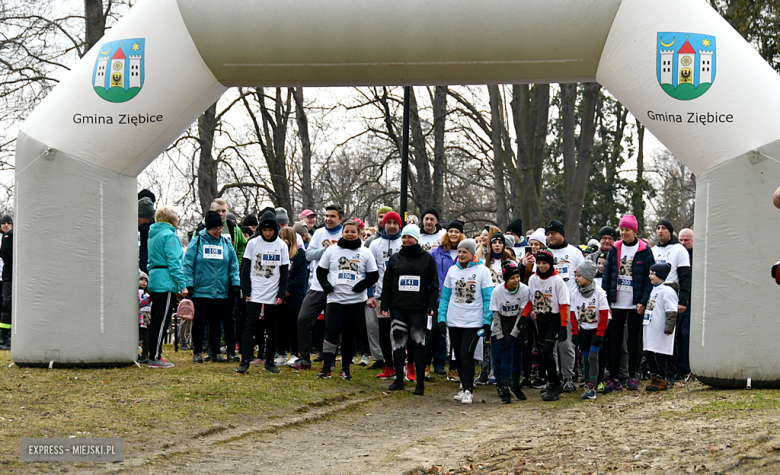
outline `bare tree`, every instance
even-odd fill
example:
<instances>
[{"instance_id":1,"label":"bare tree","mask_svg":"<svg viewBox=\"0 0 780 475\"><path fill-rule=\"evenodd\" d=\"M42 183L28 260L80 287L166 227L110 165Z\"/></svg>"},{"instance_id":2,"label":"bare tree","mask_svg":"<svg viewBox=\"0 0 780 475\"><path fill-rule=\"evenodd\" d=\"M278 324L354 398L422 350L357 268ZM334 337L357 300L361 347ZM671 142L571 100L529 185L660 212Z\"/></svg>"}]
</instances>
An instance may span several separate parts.
<instances>
[{"instance_id":1,"label":"bare tree","mask_svg":"<svg viewBox=\"0 0 780 475\"><path fill-rule=\"evenodd\" d=\"M302 208L307 209L312 209L315 207L314 194L312 186L312 171L311 164L312 156L311 143L309 135L309 126L308 119L304 105L303 90L302 87L293 88L293 95L295 102L297 133L301 143L301 161L302 165L301 176Z\"/></svg>"}]
</instances>

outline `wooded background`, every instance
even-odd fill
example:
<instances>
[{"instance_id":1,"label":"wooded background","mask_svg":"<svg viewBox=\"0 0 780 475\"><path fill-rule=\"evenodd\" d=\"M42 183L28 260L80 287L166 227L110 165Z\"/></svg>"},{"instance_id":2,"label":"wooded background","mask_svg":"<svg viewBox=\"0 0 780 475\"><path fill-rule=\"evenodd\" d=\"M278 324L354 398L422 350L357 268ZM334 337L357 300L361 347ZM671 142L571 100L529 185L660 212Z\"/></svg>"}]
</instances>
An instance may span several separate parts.
<instances>
[{"instance_id":1,"label":"wooded background","mask_svg":"<svg viewBox=\"0 0 780 475\"><path fill-rule=\"evenodd\" d=\"M693 226L695 176L662 147L647 151L645 127L597 83L415 87L411 98L410 169L410 215L432 205L439 209L443 221L460 217L473 231L489 223L504 227L514 218L520 217L528 230L555 218L564 222L569 242L584 243L604 225L616 226L622 213L636 214L642 235L650 234L657 218L670 218L677 229ZM239 217L269 205L285 207L293 220L303 208L321 211L331 201L343 205L348 216L357 216L375 225L375 210L384 205L399 206L402 87L367 87L361 88L233 88L201 115L139 178L139 185L151 189L162 203L180 207L184 214L182 229L200 219L214 197L223 197ZM13 172L16 134L24 119L69 70L135 2L104 0L64 1L42 0L0 0L0 163L0 211L13 211ZM710 0L711 5L742 34L776 71L780 66L778 49L780 1L774 0Z\"/></svg>"}]
</instances>

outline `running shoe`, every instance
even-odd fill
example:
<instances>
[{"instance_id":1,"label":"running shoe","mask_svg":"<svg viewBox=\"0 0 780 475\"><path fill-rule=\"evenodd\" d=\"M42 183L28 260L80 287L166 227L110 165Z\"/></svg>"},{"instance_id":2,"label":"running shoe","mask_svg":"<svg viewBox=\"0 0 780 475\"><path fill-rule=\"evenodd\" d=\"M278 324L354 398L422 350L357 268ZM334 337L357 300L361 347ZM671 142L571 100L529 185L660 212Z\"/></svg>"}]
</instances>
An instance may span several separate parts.
<instances>
[{"instance_id":1,"label":"running shoe","mask_svg":"<svg viewBox=\"0 0 780 475\"><path fill-rule=\"evenodd\" d=\"M463 390L463 395L461 401L462 404L472 404L473 400L473 396L472 391L468 390Z\"/></svg>"},{"instance_id":2,"label":"running shoe","mask_svg":"<svg viewBox=\"0 0 780 475\"><path fill-rule=\"evenodd\" d=\"M537 378L537 379L532 382L534 383L531 383L531 388L536 389L542 389L546 388L547 385L545 381L541 379Z\"/></svg>"},{"instance_id":3,"label":"running shoe","mask_svg":"<svg viewBox=\"0 0 780 475\"><path fill-rule=\"evenodd\" d=\"M522 391L521 387L511 387L510 390L518 400L525 401L527 398L523 391Z\"/></svg>"},{"instance_id":4,"label":"running shoe","mask_svg":"<svg viewBox=\"0 0 780 475\"><path fill-rule=\"evenodd\" d=\"M286 364L287 360L285 356L281 354L274 359L274 364L277 366L283 366Z\"/></svg>"},{"instance_id":5,"label":"running shoe","mask_svg":"<svg viewBox=\"0 0 780 475\"><path fill-rule=\"evenodd\" d=\"M596 388L596 392L599 393L605 393L605 383L603 382L599 382Z\"/></svg>"},{"instance_id":6,"label":"running shoe","mask_svg":"<svg viewBox=\"0 0 780 475\"><path fill-rule=\"evenodd\" d=\"M408 364L405 368L405 380L408 381L412 382L416 382L416 373L415 364Z\"/></svg>"},{"instance_id":7,"label":"running shoe","mask_svg":"<svg viewBox=\"0 0 780 475\"><path fill-rule=\"evenodd\" d=\"M265 361L263 360L265 359L255 358L250 361L250 365L264 365Z\"/></svg>"},{"instance_id":8,"label":"running shoe","mask_svg":"<svg viewBox=\"0 0 780 475\"><path fill-rule=\"evenodd\" d=\"M461 382L458 375L457 370L453 369L451 369L448 374L447 379L447 381L457 382Z\"/></svg>"},{"instance_id":9,"label":"running shoe","mask_svg":"<svg viewBox=\"0 0 780 475\"><path fill-rule=\"evenodd\" d=\"M560 399L560 386L549 386L546 392L542 396L542 400L548 402L552 401L556 401Z\"/></svg>"},{"instance_id":10,"label":"running shoe","mask_svg":"<svg viewBox=\"0 0 780 475\"><path fill-rule=\"evenodd\" d=\"M475 382L473 383L476 385L484 385L488 384L489 378L488 372L483 370L484 371L481 371L479 376Z\"/></svg>"},{"instance_id":11,"label":"running shoe","mask_svg":"<svg viewBox=\"0 0 780 475\"><path fill-rule=\"evenodd\" d=\"M531 382L528 378L524 378L520 383L520 387L523 388L527 388L531 387Z\"/></svg>"},{"instance_id":12,"label":"running shoe","mask_svg":"<svg viewBox=\"0 0 780 475\"><path fill-rule=\"evenodd\" d=\"M228 360L225 358L220 354L215 354L217 355L211 355L211 362L214 363L227 363Z\"/></svg>"},{"instance_id":13,"label":"running shoe","mask_svg":"<svg viewBox=\"0 0 780 475\"><path fill-rule=\"evenodd\" d=\"M280 373L280 369L276 366L272 364L266 364L264 367L266 371L268 371L271 373L277 374Z\"/></svg>"},{"instance_id":14,"label":"running shoe","mask_svg":"<svg viewBox=\"0 0 780 475\"><path fill-rule=\"evenodd\" d=\"M340 373L340 377L345 380L351 381L353 379L350 372L349 368L342 368L341 372Z\"/></svg>"},{"instance_id":15,"label":"running shoe","mask_svg":"<svg viewBox=\"0 0 780 475\"><path fill-rule=\"evenodd\" d=\"M291 355L289 359L283 364L286 366L292 366L298 359L298 357Z\"/></svg>"},{"instance_id":16,"label":"running shoe","mask_svg":"<svg viewBox=\"0 0 780 475\"><path fill-rule=\"evenodd\" d=\"M289 365L291 368L301 370L307 370L312 368L312 364L310 361L303 359L300 358L296 360L296 361Z\"/></svg>"},{"instance_id":17,"label":"running shoe","mask_svg":"<svg viewBox=\"0 0 780 475\"><path fill-rule=\"evenodd\" d=\"M639 386L637 380L634 378L630 378L628 383L628 387L627 389L631 391L635 391L639 390Z\"/></svg>"},{"instance_id":18,"label":"running shoe","mask_svg":"<svg viewBox=\"0 0 780 475\"><path fill-rule=\"evenodd\" d=\"M152 368L165 368L163 369L171 368L175 366L173 363L168 362L161 358L159 360L155 360L149 359L147 362L147 367Z\"/></svg>"},{"instance_id":19,"label":"running shoe","mask_svg":"<svg viewBox=\"0 0 780 475\"><path fill-rule=\"evenodd\" d=\"M319 373L318 372L317 377L323 379L329 379L331 378L331 374L330 372L326 372L324 369Z\"/></svg>"},{"instance_id":20,"label":"running shoe","mask_svg":"<svg viewBox=\"0 0 780 475\"><path fill-rule=\"evenodd\" d=\"M247 373L250 367L249 362L244 361L237 367L236 372L239 373Z\"/></svg>"},{"instance_id":21,"label":"running shoe","mask_svg":"<svg viewBox=\"0 0 780 475\"><path fill-rule=\"evenodd\" d=\"M596 399L596 390L595 385L594 385L590 383L586 383L584 392L580 399L581 400L589 399L594 400Z\"/></svg>"},{"instance_id":22,"label":"running shoe","mask_svg":"<svg viewBox=\"0 0 780 475\"><path fill-rule=\"evenodd\" d=\"M367 355L362 355L359 363L357 363L361 366L365 366L364 367L369 365L369 356Z\"/></svg>"},{"instance_id":23,"label":"running shoe","mask_svg":"<svg viewBox=\"0 0 780 475\"><path fill-rule=\"evenodd\" d=\"M426 365L424 375L424 379L427 381L434 381L434 379L431 374L429 365Z\"/></svg>"},{"instance_id":24,"label":"running shoe","mask_svg":"<svg viewBox=\"0 0 780 475\"><path fill-rule=\"evenodd\" d=\"M488 385L496 385L496 380L495 378L491 376L488 380Z\"/></svg>"},{"instance_id":25,"label":"running shoe","mask_svg":"<svg viewBox=\"0 0 780 475\"><path fill-rule=\"evenodd\" d=\"M577 389L576 386L572 380L568 378L566 378L563 385L562 392L567 393L571 393L576 392Z\"/></svg>"},{"instance_id":26,"label":"running shoe","mask_svg":"<svg viewBox=\"0 0 780 475\"><path fill-rule=\"evenodd\" d=\"M396 373L395 369L392 368L388 366L383 366L383 370L381 373L377 375L377 378L382 379L389 379L394 378Z\"/></svg>"},{"instance_id":27,"label":"running shoe","mask_svg":"<svg viewBox=\"0 0 780 475\"><path fill-rule=\"evenodd\" d=\"M193 355L193 360L192 358L193 363L203 363L203 358L201 354L197 354L197 353Z\"/></svg>"},{"instance_id":28,"label":"running shoe","mask_svg":"<svg viewBox=\"0 0 780 475\"><path fill-rule=\"evenodd\" d=\"M228 362L238 362L242 359L239 356L234 353L230 353L227 358Z\"/></svg>"},{"instance_id":29,"label":"running shoe","mask_svg":"<svg viewBox=\"0 0 780 475\"><path fill-rule=\"evenodd\" d=\"M401 391L405 390L405 384L403 380L397 377L389 387L388 389L391 391Z\"/></svg>"},{"instance_id":30,"label":"running shoe","mask_svg":"<svg viewBox=\"0 0 780 475\"><path fill-rule=\"evenodd\" d=\"M606 383L603 393L608 394L615 391L622 391L623 387L618 380L610 380L610 381Z\"/></svg>"},{"instance_id":31,"label":"running shoe","mask_svg":"<svg viewBox=\"0 0 780 475\"><path fill-rule=\"evenodd\" d=\"M461 389L453 398L456 401L462 401L464 394L465 391Z\"/></svg>"}]
</instances>

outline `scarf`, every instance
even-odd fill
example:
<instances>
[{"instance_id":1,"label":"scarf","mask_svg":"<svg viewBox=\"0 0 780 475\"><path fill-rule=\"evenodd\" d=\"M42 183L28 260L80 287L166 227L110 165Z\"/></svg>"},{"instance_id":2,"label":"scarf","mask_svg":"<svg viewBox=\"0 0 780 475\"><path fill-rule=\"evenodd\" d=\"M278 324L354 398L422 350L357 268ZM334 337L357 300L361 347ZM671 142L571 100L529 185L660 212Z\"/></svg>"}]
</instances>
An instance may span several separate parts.
<instances>
[{"instance_id":1,"label":"scarf","mask_svg":"<svg viewBox=\"0 0 780 475\"><path fill-rule=\"evenodd\" d=\"M325 228L328 233L332 235L337 233L342 230L342 226L340 223L338 226L332 229L332 230L326 227Z\"/></svg>"},{"instance_id":2,"label":"scarf","mask_svg":"<svg viewBox=\"0 0 780 475\"><path fill-rule=\"evenodd\" d=\"M337 245L342 248L347 249L354 250L360 248L361 244L360 239L351 240L347 240L342 237L337 241Z\"/></svg>"},{"instance_id":3,"label":"scarf","mask_svg":"<svg viewBox=\"0 0 780 475\"><path fill-rule=\"evenodd\" d=\"M578 286L578 288L580 292L585 298L589 298L593 293L595 290L595 282L591 281L591 283L587 286Z\"/></svg>"}]
</instances>

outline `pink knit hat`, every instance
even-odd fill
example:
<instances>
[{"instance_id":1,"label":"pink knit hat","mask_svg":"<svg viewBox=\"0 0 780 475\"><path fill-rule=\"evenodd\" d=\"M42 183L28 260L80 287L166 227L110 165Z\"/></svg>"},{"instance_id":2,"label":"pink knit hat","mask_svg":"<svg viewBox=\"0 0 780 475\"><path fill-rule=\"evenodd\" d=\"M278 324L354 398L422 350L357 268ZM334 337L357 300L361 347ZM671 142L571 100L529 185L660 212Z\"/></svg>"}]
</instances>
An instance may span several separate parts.
<instances>
[{"instance_id":1,"label":"pink knit hat","mask_svg":"<svg viewBox=\"0 0 780 475\"><path fill-rule=\"evenodd\" d=\"M632 215L626 215L621 218L619 225L620 228L625 228L633 230L636 234L638 231L638 223L636 217Z\"/></svg>"}]
</instances>

